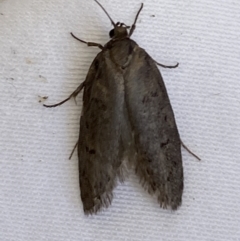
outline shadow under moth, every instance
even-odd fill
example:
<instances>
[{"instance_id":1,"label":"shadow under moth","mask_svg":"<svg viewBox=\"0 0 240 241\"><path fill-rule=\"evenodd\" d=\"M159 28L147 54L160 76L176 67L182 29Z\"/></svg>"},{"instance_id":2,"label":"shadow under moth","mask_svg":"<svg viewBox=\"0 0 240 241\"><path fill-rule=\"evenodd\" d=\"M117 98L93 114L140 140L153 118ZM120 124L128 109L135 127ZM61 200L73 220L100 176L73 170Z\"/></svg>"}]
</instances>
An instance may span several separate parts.
<instances>
[{"instance_id":1,"label":"shadow under moth","mask_svg":"<svg viewBox=\"0 0 240 241\"><path fill-rule=\"evenodd\" d=\"M95 0L109 18L114 28L109 33L111 40L103 46L97 43L83 41L71 34L74 38L87 45L99 47L102 51L97 54L91 65L85 80L68 98L55 105L43 105L47 107L56 107L75 97L84 89L83 98L83 107L80 122L80 128L79 139L76 145L78 149L80 190L85 214L91 214L96 213L104 207L108 207L113 197L113 190L118 180L123 181L127 168L133 167L143 186L151 194L155 194L161 207L175 210L181 205L183 189L183 172L181 150L181 144L187 149L181 141L176 124L173 112L163 79L156 65L168 68L174 68L178 66L166 66L158 63L151 58L144 49L140 48L135 41L130 38L134 31L138 17L143 7L142 3L131 27L119 22L115 23L99 2Z\"/></svg>"}]
</instances>

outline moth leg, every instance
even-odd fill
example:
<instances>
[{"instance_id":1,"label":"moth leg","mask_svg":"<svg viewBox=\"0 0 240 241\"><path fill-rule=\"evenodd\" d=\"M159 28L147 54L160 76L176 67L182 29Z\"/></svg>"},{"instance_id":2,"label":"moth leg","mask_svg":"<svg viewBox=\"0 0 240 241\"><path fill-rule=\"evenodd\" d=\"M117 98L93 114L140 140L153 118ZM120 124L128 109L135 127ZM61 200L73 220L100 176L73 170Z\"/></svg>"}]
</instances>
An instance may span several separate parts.
<instances>
[{"instance_id":1,"label":"moth leg","mask_svg":"<svg viewBox=\"0 0 240 241\"><path fill-rule=\"evenodd\" d=\"M128 35L130 38L133 33L136 27L136 23L139 15L143 7L143 3L142 2L140 9L138 11L133 24L132 25Z\"/></svg>"},{"instance_id":2,"label":"moth leg","mask_svg":"<svg viewBox=\"0 0 240 241\"><path fill-rule=\"evenodd\" d=\"M172 66L164 65L160 63L159 63L154 60L155 63L160 66L164 68L176 68L180 65L179 64L178 62L177 64Z\"/></svg>"},{"instance_id":3,"label":"moth leg","mask_svg":"<svg viewBox=\"0 0 240 241\"><path fill-rule=\"evenodd\" d=\"M73 97L75 101L76 96L81 92L81 91L85 85L85 81L78 86L78 87L69 97L62 101L56 104L50 105L43 104L44 107L50 108L59 106L63 104L69 100Z\"/></svg>"},{"instance_id":4,"label":"moth leg","mask_svg":"<svg viewBox=\"0 0 240 241\"><path fill-rule=\"evenodd\" d=\"M103 49L103 46L101 44L92 42L87 42L82 40L78 38L72 33L70 33L72 37L79 41L88 45L89 46L95 46L101 48L99 49Z\"/></svg>"},{"instance_id":5,"label":"moth leg","mask_svg":"<svg viewBox=\"0 0 240 241\"><path fill-rule=\"evenodd\" d=\"M197 159L200 161L201 159L188 148L182 141L181 139L181 144L185 150L186 150Z\"/></svg>"},{"instance_id":6,"label":"moth leg","mask_svg":"<svg viewBox=\"0 0 240 241\"><path fill-rule=\"evenodd\" d=\"M69 161L71 159L73 154L75 150L78 145L78 142L80 141L77 141L69 157Z\"/></svg>"}]
</instances>

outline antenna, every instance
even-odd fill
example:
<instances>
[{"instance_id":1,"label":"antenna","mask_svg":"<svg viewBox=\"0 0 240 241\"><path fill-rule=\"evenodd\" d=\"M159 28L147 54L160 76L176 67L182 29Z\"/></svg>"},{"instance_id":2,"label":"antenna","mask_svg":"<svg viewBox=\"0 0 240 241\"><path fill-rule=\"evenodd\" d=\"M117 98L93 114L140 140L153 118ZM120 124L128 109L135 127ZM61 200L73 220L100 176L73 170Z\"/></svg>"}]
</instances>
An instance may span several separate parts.
<instances>
[{"instance_id":1,"label":"antenna","mask_svg":"<svg viewBox=\"0 0 240 241\"><path fill-rule=\"evenodd\" d=\"M113 26L117 26L116 25L110 16L101 4L96 0L95 1L102 9L106 14L110 20Z\"/></svg>"}]
</instances>

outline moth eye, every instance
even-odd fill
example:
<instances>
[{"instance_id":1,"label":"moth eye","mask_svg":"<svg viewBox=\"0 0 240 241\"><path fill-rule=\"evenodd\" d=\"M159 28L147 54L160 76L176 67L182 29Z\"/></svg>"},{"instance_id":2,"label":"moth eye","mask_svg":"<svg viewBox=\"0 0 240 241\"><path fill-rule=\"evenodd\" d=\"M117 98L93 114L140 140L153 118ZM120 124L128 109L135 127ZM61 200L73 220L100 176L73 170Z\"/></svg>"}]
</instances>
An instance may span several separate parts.
<instances>
[{"instance_id":1,"label":"moth eye","mask_svg":"<svg viewBox=\"0 0 240 241\"><path fill-rule=\"evenodd\" d=\"M113 38L114 36L114 29L112 29L109 33L110 38Z\"/></svg>"}]
</instances>

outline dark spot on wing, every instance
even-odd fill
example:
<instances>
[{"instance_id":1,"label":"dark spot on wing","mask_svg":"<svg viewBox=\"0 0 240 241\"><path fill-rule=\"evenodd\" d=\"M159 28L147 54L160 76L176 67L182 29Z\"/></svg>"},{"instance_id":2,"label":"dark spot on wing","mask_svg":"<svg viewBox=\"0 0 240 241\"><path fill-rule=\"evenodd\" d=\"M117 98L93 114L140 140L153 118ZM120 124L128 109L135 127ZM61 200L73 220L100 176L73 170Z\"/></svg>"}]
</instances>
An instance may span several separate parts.
<instances>
[{"instance_id":1,"label":"dark spot on wing","mask_svg":"<svg viewBox=\"0 0 240 241\"><path fill-rule=\"evenodd\" d=\"M92 149L88 152L91 154L95 154L97 152L93 149Z\"/></svg>"},{"instance_id":2,"label":"dark spot on wing","mask_svg":"<svg viewBox=\"0 0 240 241\"><path fill-rule=\"evenodd\" d=\"M169 140L168 138L166 142L162 142L160 146L161 146L161 148L166 146L169 142Z\"/></svg>"}]
</instances>

